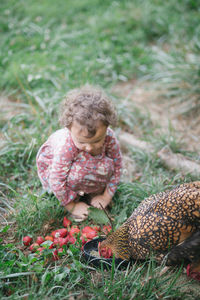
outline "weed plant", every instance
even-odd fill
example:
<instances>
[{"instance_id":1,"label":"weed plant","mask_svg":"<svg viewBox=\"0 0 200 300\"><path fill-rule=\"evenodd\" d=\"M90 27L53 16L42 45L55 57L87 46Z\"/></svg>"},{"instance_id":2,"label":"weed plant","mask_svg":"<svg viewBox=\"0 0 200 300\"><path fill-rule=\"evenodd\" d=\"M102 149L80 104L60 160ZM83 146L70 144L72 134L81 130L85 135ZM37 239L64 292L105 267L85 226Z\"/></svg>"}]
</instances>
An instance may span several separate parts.
<instances>
[{"instance_id":1,"label":"weed plant","mask_svg":"<svg viewBox=\"0 0 200 300\"><path fill-rule=\"evenodd\" d=\"M178 268L161 276L159 274L162 267L157 265L152 259L144 263L136 262L123 271L117 269L113 266L111 270L95 269L84 261L79 250L73 246L66 250L66 256L58 261L49 263L49 255L48 250L38 259L24 253L21 249L23 235L30 234L34 237L40 234L46 224L52 219L56 228L61 226L64 213L54 196L43 193L36 171L35 160L36 154L40 146L52 132L59 128L58 121L58 106L68 89L87 83L100 85L108 91L117 83L126 81L133 78L140 79L156 80L162 84L167 84L168 92L167 96L170 101L172 96L176 96L176 101L187 103L191 109L199 106L199 62L198 58L199 46L199 1L185 0L180 1L142 0L115 1L105 0L82 1L74 0L62 1L1 0L0 5L1 16L0 21L0 87L2 95L8 97L9 104L15 108L13 114L8 118L1 112L2 119L0 125L3 142L0 146L0 211L1 215L0 246L0 299L145 299L195 299L197 288L193 288L194 283L190 284L188 290L182 288L182 269ZM156 156L156 153L143 152L132 148L129 155L136 161L139 178L129 183L121 182L114 199L114 204L110 212L116 228L121 225L144 198L154 193L166 190L179 183L199 179L189 175L184 177L180 174L166 169ZM166 145L170 145L174 152L182 152L181 146L173 136L173 131L170 137L156 135L156 129L149 115L145 115L129 105L127 99L112 97L119 112L119 126L130 132L136 131L142 139L153 142L157 150ZM197 153L187 153L197 159Z\"/></svg>"}]
</instances>

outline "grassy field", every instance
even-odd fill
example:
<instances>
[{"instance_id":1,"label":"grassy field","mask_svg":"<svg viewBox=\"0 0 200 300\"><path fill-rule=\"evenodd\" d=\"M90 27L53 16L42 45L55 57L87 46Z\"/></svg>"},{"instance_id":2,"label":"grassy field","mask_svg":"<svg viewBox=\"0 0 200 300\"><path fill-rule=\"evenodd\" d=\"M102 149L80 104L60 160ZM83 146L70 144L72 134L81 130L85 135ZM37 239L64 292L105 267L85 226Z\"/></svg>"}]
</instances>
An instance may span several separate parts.
<instances>
[{"instance_id":1,"label":"grassy field","mask_svg":"<svg viewBox=\"0 0 200 300\"><path fill-rule=\"evenodd\" d=\"M1 119L0 170L1 235L0 256L0 295L1 299L94 299L196 299L196 283L183 280L182 269L177 269L160 276L161 266L157 266L153 260L130 266L123 272L113 267L110 271L95 269L85 263L79 250L73 247L67 250L65 257L56 262L47 263L47 256L36 259L31 255L27 255L22 246L22 237L28 233L35 237L40 234L49 223L56 228L61 226L64 213L56 198L42 193L41 186L36 172L35 157L40 146L52 132L59 128L58 119L59 104L68 90L88 82L102 86L111 96L119 112L119 127L133 133L138 133L138 137L154 144L156 152L145 152L132 148L129 154L136 164L139 177L129 183L121 181L110 213L114 220L114 226L118 227L131 213L134 208L147 196L167 189L177 184L199 179L194 176L168 170L156 155L157 151L167 144L174 152L183 153L182 146L173 135L173 129L170 137L157 135L156 127L151 120L151 116L138 111L133 105L128 107L122 97L115 96L110 92L117 84L131 80L140 81L157 82L161 93L165 92L165 101L186 104L181 113L198 119L200 104L199 90L200 68L199 52L200 48L200 2L189 0L170 1L152 0L143 1L97 0L40 1L20 0L1 0L0 5L0 93L5 109L0 112ZM187 155L199 161L199 153L187 152ZM85 224L95 222L91 217Z\"/></svg>"}]
</instances>

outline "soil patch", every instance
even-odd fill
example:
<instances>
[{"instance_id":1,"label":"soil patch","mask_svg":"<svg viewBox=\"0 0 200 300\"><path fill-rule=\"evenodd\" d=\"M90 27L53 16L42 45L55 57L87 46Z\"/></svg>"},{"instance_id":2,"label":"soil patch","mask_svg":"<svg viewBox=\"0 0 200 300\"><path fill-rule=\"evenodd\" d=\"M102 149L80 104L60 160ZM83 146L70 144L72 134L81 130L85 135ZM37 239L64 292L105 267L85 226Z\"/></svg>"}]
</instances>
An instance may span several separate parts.
<instances>
[{"instance_id":1,"label":"soil patch","mask_svg":"<svg viewBox=\"0 0 200 300\"><path fill-rule=\"evenodd\" d=\"M118 96L122 97L134 102L134 104L141 112L145 112L149 114L152 121L158 127L157 131L160 133L170 134L169 129L170 127L174 128L174 133L178 141L183 143L184 150L192 151L200 153L200 138L199 140L200 132L200 116L194 118L194 116L186 116L181 113L182 109L180 104L173 100L166 99L164 90L161 90L158 84L146 82L139 82L135 80L131 80L131 81L120 83L113 87L112 91Z\"/></svg>"}]
</instances>

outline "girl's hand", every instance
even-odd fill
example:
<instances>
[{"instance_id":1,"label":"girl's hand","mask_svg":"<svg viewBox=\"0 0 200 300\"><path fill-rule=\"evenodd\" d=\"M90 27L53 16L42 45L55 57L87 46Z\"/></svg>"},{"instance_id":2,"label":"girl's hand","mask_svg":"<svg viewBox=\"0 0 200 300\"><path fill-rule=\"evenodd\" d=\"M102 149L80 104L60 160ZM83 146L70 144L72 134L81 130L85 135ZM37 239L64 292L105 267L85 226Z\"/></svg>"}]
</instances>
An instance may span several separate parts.
<instances>
[{"instance_id":1,"label":"girl's hand","mask_svg":"<svg viewBox=\"0 0 200 300\"><path fill-rule=\"evenodd\" d=\"M91 205L97 208L103 209L102 208L102 207L105 208L108 206L112 199L112 195L111 197L110 195L107 191L106 189L104 193L105 194L99 195L98 195L92 198L91 203Z\"/></svg>"}]
</instances>

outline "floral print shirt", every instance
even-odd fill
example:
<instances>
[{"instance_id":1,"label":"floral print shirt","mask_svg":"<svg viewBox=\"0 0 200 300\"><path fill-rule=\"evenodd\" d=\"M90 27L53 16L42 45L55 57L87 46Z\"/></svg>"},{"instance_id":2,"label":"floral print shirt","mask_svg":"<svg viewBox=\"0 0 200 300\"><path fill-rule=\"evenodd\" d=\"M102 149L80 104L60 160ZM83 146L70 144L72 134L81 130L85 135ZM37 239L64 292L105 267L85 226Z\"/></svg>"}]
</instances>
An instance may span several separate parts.
<instances>
[{"instance_id":1,"label":"floral print shirt","mask_svg":"<svg viewBox=\"0 0 200 300\"><path fill-rule=\"evenodd\" d=\"M56 197L60 200L63 206L76 199L79 194L91 194L89 193L99 194L103 193L106 187L111 196L113 196L117 188L120 178L122 163L121 153L117 139L115 137L112 129L108 128L103 147L102 152L100 155L93 156L87 152L78 149L73 142L70 131L66 127L53 133L41 147L38 152L36 160L37 164L38 175L42 184L45 189L54 193Z\"/></svg>"}]
</instances>

